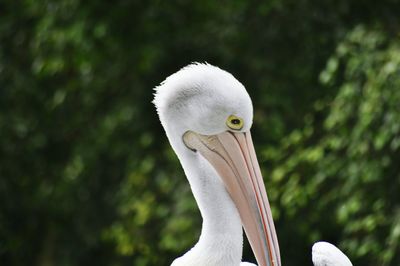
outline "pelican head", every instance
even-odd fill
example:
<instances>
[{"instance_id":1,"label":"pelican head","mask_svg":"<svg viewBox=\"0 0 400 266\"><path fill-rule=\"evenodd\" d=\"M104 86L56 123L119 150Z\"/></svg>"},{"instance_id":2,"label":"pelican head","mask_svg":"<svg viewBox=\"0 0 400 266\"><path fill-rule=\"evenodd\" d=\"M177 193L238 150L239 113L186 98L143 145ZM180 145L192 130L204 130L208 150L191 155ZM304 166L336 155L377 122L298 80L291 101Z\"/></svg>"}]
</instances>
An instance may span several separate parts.
<instances>
[{"instance_id":1,"label":"pelican head","mask_svg":"<svg viewBox=\"0 0 400 266\"><path fill-rule=\"evenodd\" d=\"M199 241L194 248L181 257L174 261L173 265L239 265L242 254L242 225L245 231L259 266L281 266L278 242L263 181L250 134L253 116L252 102L244 86L229 73L217 67L207 64L194 63L171 75L156 88L154 103L167 136L183 167L203 218L203 228Z\"/></svg>"}]
</instances>

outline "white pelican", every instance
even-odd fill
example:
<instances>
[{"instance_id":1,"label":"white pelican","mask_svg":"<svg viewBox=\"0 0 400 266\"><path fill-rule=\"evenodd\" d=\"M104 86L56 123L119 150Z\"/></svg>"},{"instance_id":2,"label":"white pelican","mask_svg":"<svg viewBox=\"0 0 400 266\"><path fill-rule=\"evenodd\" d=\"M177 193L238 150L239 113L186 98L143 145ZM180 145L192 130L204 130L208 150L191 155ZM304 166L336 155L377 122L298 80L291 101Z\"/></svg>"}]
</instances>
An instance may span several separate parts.
<instances>
[{"instance_id":1,"label":"white pelican","mask_svg":"<svg viewBox=\"0 0 400 266\"><path fill-rule=\"evenodd\" d=\"M281 266L279 246L270 208L263 180L257 160L250 133L253 116L252 102L244 86L229 73L217 67L208 64L194 63L171 75L156 88L154 103L170 143L181 163L190 185L203 219L201 234L197 244L185 254L173 261L172 266L224 266L255 265L241 261L243 240L242 231L243 226L259 266Z\"/></svg>"},{"instance_id":2,"label":"white pelican","mask_svg":"<svg viewBox=\"0 0 400 266\"><path fill-rule=\"evenodd\" d=\"M154 101L162 124L169 140L182 165L201 213L203 220L201 235L198 242L192 249L172 263L173 266L184 265L203 265L228 266L239 265L242 257L242 224L260 266L281 266L278 243L262 176L258 165L249 130L252 124L253 113L252 102L243 85L227 72L216 67L206 64L192 64L171 75L157 88Z\"/></svg>"}]
</instances>

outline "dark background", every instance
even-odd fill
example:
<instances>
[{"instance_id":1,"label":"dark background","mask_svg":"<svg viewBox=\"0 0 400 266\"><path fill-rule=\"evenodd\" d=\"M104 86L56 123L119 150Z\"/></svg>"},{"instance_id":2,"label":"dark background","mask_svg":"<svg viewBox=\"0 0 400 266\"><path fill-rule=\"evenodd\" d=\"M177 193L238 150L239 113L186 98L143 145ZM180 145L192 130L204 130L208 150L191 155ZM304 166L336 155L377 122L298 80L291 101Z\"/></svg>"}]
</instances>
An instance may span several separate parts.
<instances>
[{"instance_id":1,"label":"dark background","mask_svg":"<svg viewBox=\"0 0 400 266\"><path fill-rule=\"evenodd\" d=\"M354 266L400 265L400 4L398 0L326 0L215 1L59 0L2 0L0 4L0 265L136 265L168 265L196 242L200 231L201 219L182 170L168 143L151 102L154 87L169 75L193 61L209 62L229 71L244 84L253 100L255 115L252 133L273 211L281 248L283 265L311 265L311 245L318 240L327 240L339 246L352 259ZM246 243L244 259L254 261L250 248Z\"/></svg>"}]
</instances>

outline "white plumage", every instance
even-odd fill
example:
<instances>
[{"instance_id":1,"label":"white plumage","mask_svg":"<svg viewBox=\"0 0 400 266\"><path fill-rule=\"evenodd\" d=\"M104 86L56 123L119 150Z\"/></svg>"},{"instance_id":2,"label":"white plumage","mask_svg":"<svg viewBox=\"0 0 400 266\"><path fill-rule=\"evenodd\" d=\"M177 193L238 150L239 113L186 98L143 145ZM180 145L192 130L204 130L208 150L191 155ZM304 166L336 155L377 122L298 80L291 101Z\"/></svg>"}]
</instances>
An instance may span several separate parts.
<instances>
[{"instance_id":1,"label":"white plumage","mask_svg":"<svg viewBox=\"0 0 400 266\"><path fill-rule=\"evenodd\" d=\"M170 143L181 162L202 216L203 224L200 238L197 244L185 254L173 262L172 266L192 266L203 265L228 266L239 265L242 255L242 245L243 241L241 220L238 213L222 181L214 169L202 156L195 154L186 147L182 141L182 136L188 129L208 135L226 131L225 119L234 112L247 120L246 128L250 128L252 120L252 110L251 101L242 84L235 79L232 75L216 67L206 64L192 64L182 69L178 72L168 77L161 85L157 87L154 102Z\"/></svg>"},{"instance_id":2,"label":"white plumage","mask_svg":"<svg viewBox=\"0 0 400 266\"><path fill-rule=\"evenodd\" d=\"M315 266L352 266L352 264L346 255L336 247L333 245L327 242L318 242L313 245L312 250L312 260Z\"/></svg>"},{"instance_id":3,"label":"white plumage","mask_svg":"<svg viewBox=\"0 0 400 266\"><path fill-rule=\"evenodd\" d=\"M201 235L197 244L182 256L173 261L172 266L250 266L255 264L241 262L243 241L242 226L244 227L255 255L260 266L280 266L279 247L262 178L255 155L249 131L252 125L253 113L252 102L244 86L229 73L217 67L207 64L194 63L184 68L169 77L156 88L154 103L170 143L181 163L199 208L203 221ZM326 245L316 245L313 249L313 260L316 266L347 266L347 264L324 264L328 256L338 256L338 252L326 252ZM233 116L239 118L244 122L239 129L230 127L227 119Z\"/></svg>"}]
</instances>

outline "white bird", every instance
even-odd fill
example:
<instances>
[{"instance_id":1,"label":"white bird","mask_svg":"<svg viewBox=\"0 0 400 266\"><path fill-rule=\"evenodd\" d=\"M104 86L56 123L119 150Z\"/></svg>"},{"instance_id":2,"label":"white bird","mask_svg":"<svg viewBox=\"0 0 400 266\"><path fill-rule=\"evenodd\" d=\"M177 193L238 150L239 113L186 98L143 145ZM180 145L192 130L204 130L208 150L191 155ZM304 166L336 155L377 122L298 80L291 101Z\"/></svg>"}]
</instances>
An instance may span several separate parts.
<instances>
[{"instance_id":1,"label":"white bird","mask_svg":"<svg viewBox=\"0 0 400 266\"><path fill-rule=\"evenodd\" d=\"M313 245L312 250L312 260L315 266L352 266L351 262L348 258L343 252L333 245L327 242L318 242Z\"/></svg>"},{"instance_id":2,"label":"white bird","mask_svg":"<svg viewBox=\"0 0 400 266\"><path fill-rule=\"evenodd\" d=\"M171 75L157 87L154 101L162 124L169 140L182 165L201 213L203 220L201 235L197 244L183 256L175 260L172 265L232 266L240 264L242 255L242 224L260 266L277 266L281 265L277 238L263 181L256 157L249 130L252 124L253 113L252 102L243 85L227 72L216 67L206 64L192 64Z\"/></svg>"},{"instance_id":3,"label":"white bird","mask_svg":"<svg viewBox=\"0 0 400 266\"><path fill-rule=\"evenodd\" d=\"M243 244L242 225L244 229L259 266L281 266L279 246L265 187L253 145L250 132L253 116L252 102L244 86L229 73L217 67L207 64L194 63L171 75L156 88L154 102L160 119L172 147L180 160L203 219L201 234L197 244L182 256L173 261L172 266L249 266L254 264L241 262Z\"/></svg>"}]
</instances>

